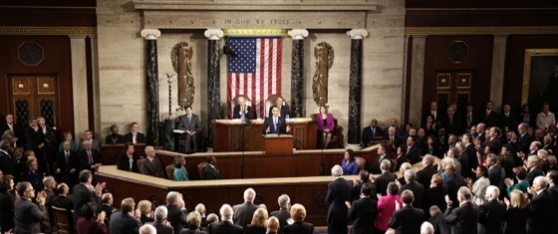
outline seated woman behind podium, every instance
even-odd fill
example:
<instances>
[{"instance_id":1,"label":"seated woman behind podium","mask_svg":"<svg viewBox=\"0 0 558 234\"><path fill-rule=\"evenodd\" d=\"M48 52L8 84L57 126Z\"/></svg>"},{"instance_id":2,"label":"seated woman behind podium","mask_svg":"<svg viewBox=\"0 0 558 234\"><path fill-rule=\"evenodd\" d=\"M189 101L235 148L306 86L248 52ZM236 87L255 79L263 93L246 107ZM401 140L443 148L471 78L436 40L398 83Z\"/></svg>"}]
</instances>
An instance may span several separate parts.
<instances>
[{"instance_id":1,"label":"seated woman behind podium","mask_svg":"<svg viewBox=\"0 0 558 234\"><path fill-rule=\"evenodd\" d=\"M322 145L324 149L327 148L331 140L332 136L332 134L335 128L335 124L334 119L332 114L328 113L328 111L327 107L322 105L321 107L320 105L320 112L316 117L317 124L317 128L322 134Z\"/></svg>"},{"instance_id":2,"label":"seated woman behind podium","mask_svg":"<svg viewBox=\"0 0 558 234\"><path fill-rule=\"evenodd\" d=\"M285 134L289 132L290 131L290 127L286 124L285 120L280 115L280 111L278 107L274 106L272 109L272 116L266 118L263 125L262 130L262 134Z\"/></svg>"},{"instance_id":3,"label":"seated woman behind podium","mask_svg":"<svg viewBox=\"0 0 558 234\"><path fill-rule=\"evenodd\" d=\"M176 181L187 181L189 180L188 173L185 167L186 163L184 156L180 155L176 157L175 156L174 165L175 167L173 171L173 179Z\"/></svg>"},{"instance_id":4,"label":"seated woman behind podium","mask_svg":"<svg viewBox=\"0 0 558 234\"><path fill-rule=\"evenodd\" d=\"M357 175L358 173L358 166L355 159L354 151L351 149L347 149L344 155L344 158L341 163L343 171L343 175Z\"/></svg>"},{"instance_id":5,"label":"seated woman behind podium","mask_svg":"<svg viewBox=\"0 0 558 234\"><path fill-rule=\"evenodd\" d=\"M237 99L237 106L236 104L233 110L233 119L253 119L253 115L252 110L250 106L246 105L246 99L243 97L245 96L238 96Z\"/></svg>"}]
</instances>

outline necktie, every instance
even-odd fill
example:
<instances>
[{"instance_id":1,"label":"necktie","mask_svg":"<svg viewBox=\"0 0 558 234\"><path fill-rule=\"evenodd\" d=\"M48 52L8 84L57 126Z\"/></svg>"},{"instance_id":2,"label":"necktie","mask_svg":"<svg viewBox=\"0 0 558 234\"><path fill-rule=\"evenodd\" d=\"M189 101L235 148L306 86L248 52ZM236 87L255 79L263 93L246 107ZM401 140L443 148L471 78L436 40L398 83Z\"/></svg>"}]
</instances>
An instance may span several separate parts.
<instances>
[{"instance_id":1,"label":"necktie","mask_svg":"<svg viewBox=\"0 0 558 234\"><path fill-rule=\"evenodd\" d=\"M274 129L277 130L277 118L274 118Z\"/></svg>"},{"instance_id":2,"label":"necktie","mask_svg":"<svg viewBox=\"0 0 558 234\"><path fill-rule=\"evenodd\" d=\"M509 114L506 114L505 117L508 118L509 116Z\"/></svg>"},{"instance_id":3,"label":"necktie","mask_svg":"<svg viewBox=\"0 0 558 234\"><path fill-rule=\"evenodd\" d=\"M69 169L68 164L69 159L69 155L67 151L65 151L65 155L66 169L68 170Z\"/></svg>"},{"instance_id":4,"label":"necktie","mask_svg":"<svg viewBox=\"0 0 558 234\"><path fill-rule=\"evenodd\" d=\"M435 121L436 119L436 111L432 111L432 115L434 118Z\"/></svg>"},{"instance_id":5,"label":"necktie","mask_svg":"<svg viewBox=\"0 0 558 234\"><path fill-rule=\"evenodd\" d=\"M372 128L373 134L374 138L375 136L375 128Z\"/></svg>"},{"instance_id":6,"label":"necktie","mask_svg":"<svg viewBox=\"0 0 558 234\"><path fill-rule=\"evenodd\" d=\"M191 121L191 116L188 116L188 123L192 122Z\"/></svg>"},{"instance_id":7,"label":"necktie","mask_svg":"<svg viewBox=\"0 0 558 234\"><path fill-rule=\"evenodd\" d=\"M471 114L469 114L467 120L468 126L472 125L471 124Z\"/></svg>"},{"instance_id":8,"label":"necktie","mask_svg":"<svg viewBox=\"0 0 558 234\"><path fill-rule=\"evenodd\" d=\"M449 120L450 122L450 126L452 123L453 117L451 114Z\"/></svg>"},{"instance_id":9,"label":"necktie","mask_svg":"<svg viewBox=\"0 0 558 234\"><path fill-rule=\"evenodd\" d=\"M138 134L134 133L133 134L133 138L132 143L135 144L136 144L136 135Z\"/></svg>"},{"instance_id":10,"label":"necktie","mask_svg":"<svg viewBox=\"0 0 558 234\"><path fill-rule=\"evenodd\" d=\"M241 119L244 119L245 117L245 113L242 109L241 111Z\"/></svg>"},{"instance_id":11,"label":"necktie","mask_svg":"<svg viewBox=\"0 0 558 234\"><path fill-rule=\"evenodd\" d=\"M8 124L9 127L12 132L13 132L13 124Z\"/></svg>"},{"instance_id":12,"label":"necktie","mask_svg":"<svg viewBox=\"0 0 558 234\"><path fill-rule=\"evenodd\" d=\"M490 111L486 111L486 119L488 119Z\"/></svg>"},{"instance_id":13,"label":"necktie","mask_svg":"<svg viewBox=\"0 0 558 234\"><path fill-rule=\"evenodd\" d=\"M91 151L87 151L88 159L88 163L89 165L93 164L93 160L92 156Z\"/></svg>"},{"instance_id":14,"label":"necktie","mask_svg":"<svg viewBox=\"0 0 558 234\"><path fill-rule=\"evenodd\" d=\"M393 142L394 140L393 136L390 136L390 141Z\"/></svg>"}]
</instances>

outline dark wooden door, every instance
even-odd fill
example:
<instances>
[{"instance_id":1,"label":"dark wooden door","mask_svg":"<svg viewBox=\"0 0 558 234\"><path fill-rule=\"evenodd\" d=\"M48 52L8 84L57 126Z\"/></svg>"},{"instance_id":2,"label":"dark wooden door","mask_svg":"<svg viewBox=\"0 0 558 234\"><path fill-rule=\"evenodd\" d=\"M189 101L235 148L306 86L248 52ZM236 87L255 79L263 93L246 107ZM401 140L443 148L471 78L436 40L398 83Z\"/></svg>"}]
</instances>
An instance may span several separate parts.
<instances>
[{"instance_id":1,"label":"dark wooden door","mask_svg":"<svg viewBox=\"0 0 558 234\"><path fill-rule=\"evenodd\" d=\"M473 72L469 71L445 71L443 72L438 72L436 75L436 87L435 91L436 95L436 101L438 102L439 110L445 111L448 106L452 103L456 103L457 105L458 111L464 113L466 109L467 104L471 102L471 92L473 77Z\"/></svg>"},{"instance_id":2,"label":"dark wooden door","mask_svg":"<svg viewBox=\"0 0 558 234\"><path fill-rule=\"evenodd\" d=\"M14 121L23 128L28 125L28 121L30 116L38 117L41 116L45 118L45 121L48 126L58 126L60 117L58 86L58 80L56 76L19 75L9 76L9 102L11 113L14 113Z\"/></svg>"}]
</instances>

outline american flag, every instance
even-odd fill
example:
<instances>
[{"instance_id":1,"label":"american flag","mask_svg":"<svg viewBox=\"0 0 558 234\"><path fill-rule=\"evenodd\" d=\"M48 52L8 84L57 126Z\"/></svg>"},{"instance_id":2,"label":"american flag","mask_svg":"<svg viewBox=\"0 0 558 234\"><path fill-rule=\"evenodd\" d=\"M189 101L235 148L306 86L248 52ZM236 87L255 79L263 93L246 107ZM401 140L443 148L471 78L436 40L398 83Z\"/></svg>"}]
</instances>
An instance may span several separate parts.
<instances>
[{"instance_id":1,"label":"american flag","mask_svg":"<svg viewBox=\"0 0 558 234\"><path fill-rule=\"evenodd\" d=\"M228 39L228 46L237 53L238 57L229 56L228 65L227 81L228 85L228 101L231 105L228 112L229 118L232 117L232 111L234 107L232 104L232 99L238 95L245 95L251 100L252 108L257 118L264 118L265 114L265 101L268 96L281 93L281 70L282 38L272 37L253 38L247 37L232 37Z\"/></svg>"}]
</instances>

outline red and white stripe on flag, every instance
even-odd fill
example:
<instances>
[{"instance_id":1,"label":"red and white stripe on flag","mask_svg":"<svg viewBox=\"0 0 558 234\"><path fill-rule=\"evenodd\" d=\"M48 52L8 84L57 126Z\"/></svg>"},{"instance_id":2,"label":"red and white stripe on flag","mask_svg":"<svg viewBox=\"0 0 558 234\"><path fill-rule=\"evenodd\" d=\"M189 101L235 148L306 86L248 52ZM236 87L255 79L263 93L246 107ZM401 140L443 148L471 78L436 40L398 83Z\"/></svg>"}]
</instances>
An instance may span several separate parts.
<instances>
[{"instance_id":1,"label":"red and white stripe on flag","mask_svg":"<svg viewBox=\"0 0 558 234\"><path fill-rule=\"evenodd\" d=\"M281 93L281 66L282 44L282 38L229 38L229 46L239 55L236 57L229 57L228 70L227 76L228 92L227 99L229 104L228 115L231 119L234 106L232 102L233 98L239 95L246 95L251 101L252 109L255 113L256 118L265 118L265 100L272 95Z\"/></svg>"}]
</instances>

